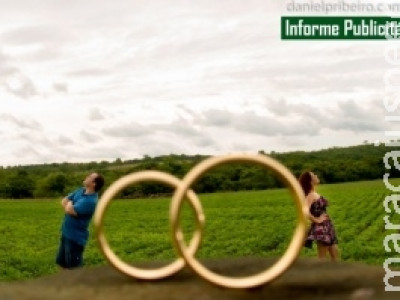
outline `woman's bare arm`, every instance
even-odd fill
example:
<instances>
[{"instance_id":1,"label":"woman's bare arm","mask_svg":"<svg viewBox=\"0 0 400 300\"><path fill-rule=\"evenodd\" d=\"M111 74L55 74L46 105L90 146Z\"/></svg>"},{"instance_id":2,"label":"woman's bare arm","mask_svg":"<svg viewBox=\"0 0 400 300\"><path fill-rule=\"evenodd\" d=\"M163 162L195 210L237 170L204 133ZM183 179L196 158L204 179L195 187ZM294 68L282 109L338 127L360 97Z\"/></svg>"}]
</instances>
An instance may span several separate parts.
<instances>
[{"instance_id":1,"label":"woman's bare arm","mask_svg":"<svg viewBox=\"0 0 400 300\"><path fill-rule=\"evenodd\" d=\"M313 192L309 194L308 194L306 198L306 199L308 206L308 216L311 221L315 223L319 224L327 220L327 215L325 214L323 214L319 217L315 217L311 214L310 209L313 202L319 198L319 195L317 193Z\"/></svg>"}]
</instances>

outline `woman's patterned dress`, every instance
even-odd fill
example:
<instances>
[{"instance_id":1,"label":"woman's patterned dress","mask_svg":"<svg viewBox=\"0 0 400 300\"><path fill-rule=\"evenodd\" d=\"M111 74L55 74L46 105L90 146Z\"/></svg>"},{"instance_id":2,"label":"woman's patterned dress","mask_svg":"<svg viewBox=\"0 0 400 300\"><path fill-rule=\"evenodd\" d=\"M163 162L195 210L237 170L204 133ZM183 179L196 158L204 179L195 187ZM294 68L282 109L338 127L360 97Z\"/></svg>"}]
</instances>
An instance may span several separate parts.
<instances>
[{"instance_id":1,"label":"woman's patterned dress","mask_svg":"<svg viewBox=\"0 0 400 300\"><path fill-rule=\"evenodd\" d=\"M321 243L327 246L330 246L338 243L334 227L332 222L329 218L323 222L319 224L313 222L308 232L305 244L306 247L311 248L314 241ZM310 212L313 216L317 218L321 216L322 214L326 214L326 208L328 205L328 201L320 195L320 198L313 202L310 208Z\"/></svg>"}]
</instances>

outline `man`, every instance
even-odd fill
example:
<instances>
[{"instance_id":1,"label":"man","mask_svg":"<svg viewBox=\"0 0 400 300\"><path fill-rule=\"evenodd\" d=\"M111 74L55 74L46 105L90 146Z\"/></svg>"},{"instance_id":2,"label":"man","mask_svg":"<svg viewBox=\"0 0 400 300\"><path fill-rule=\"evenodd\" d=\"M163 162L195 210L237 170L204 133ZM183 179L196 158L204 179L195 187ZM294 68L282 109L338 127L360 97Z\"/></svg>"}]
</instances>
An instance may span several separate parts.
<instances>
[{"instance_id":1,"label":"man","mask_svg":"<svg viewBox=\"0 0 400 300\"><path fill-rule=\"evenodd\" d=\"M62 198L61 204L64 210L65 214L62 226L62 233L59 251L56 258L56 263L63 268L70 269L81 266L83 263L83 251L88 239L89 234L88 227L96 206L98 198L98 193L104 185L104 178L97 173L92 173L85 178L83 182L83 187L76 190L63 199Z\"/></svg>"}]
</instances>

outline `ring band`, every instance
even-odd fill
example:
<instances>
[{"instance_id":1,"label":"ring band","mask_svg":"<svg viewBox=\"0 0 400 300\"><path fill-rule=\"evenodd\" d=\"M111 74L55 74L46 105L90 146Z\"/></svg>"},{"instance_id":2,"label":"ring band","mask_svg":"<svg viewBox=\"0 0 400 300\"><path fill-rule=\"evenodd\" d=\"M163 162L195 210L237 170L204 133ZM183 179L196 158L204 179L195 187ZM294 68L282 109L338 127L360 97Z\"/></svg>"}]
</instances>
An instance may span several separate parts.
<instances>
[{"instance_id":1,"label":"ring band","mask_svg":"<svg viewBox=\"0 0 400 300\"><path fill-rule=\"evenodd\" d=\"M185 263L183 259L179 258L170 264L157 269L140 269L128 264L119 258L112 250L103 232L104 216L111 201L122 189L128 186L141 181L155 181L164 183L176 189L183 183L177 178L169 174L157 171L141 171L124 176L115 181L104 193L97 205L94 216L94 224L96 231L96 235L101 251L111 265L121 272L129 276L140 279L151 280L161 279L172 275L180 270L184 267ZM195 212L196 218L196 229L187 249L188 252L194 255L200 245L201 241L204 224L204 215L202 207L196 194L192 190L187 190L186 196Z\"/></svg>"},{"instance_id":2,"label":"ring band","mask_svg":"<svg viewBox=\"0 0 400 300\"><path fill-rule=\"evenodd\" d=\"M171 233L173 237L174 245L180 255L194 272L195 272L205 279L217 285L230 288L250 288L262 285L275 279L288 269L297 257L304 243L306 231L306 224L304 194L299 184L296 179L286 167L269 157L262 155L233 154L229 155L209 158L201 162L188 172L175 192L173 196L170 209ZM205 172L218 165L229 162L254 163L259 164L273 171L288 187L294 198L297 214L297 225L293 236L288 248L282 257L270 268L258 274L246 277L239 277L234 278L220 275L209 270L194 257L195 253L188 248L184 241L182 231L178 220L185 195L191 185L195 183Z\"/></svg>"},{"instance_id":3,"label":"ring band","mask_svg":"<svg viewBox=\"0 0 400 300\"><path fill-rule=\"evenodd\" d=\"M288 169L273 159L265 155L232 154L218 157L211 157L203 161L191 169L182 180L164 172L154 171L143 171L130 174L122 177L113 183L104 193L97 205L94 216L94 224L98 243L102 252L111 265L121 272L131 277L148 280L156 280L170 276L182 269L186 263L196 273L210 282L220 286L231 288L250 288L262 285L275 279L286 271L297 258L304 243L306 232L308 208L305 203L302 189L296 179ZM288 187L294 200L297 214L297 224L291 241L283 256L271 267L255 275L244 277L230 277L220 275L209 270L196 259L195 255L201 242L205 219L202 206L197 196L190 188L203 174L218 165L231 162L248 163L258 164L275 173ZM161 182L175 188L170 207L170 226L174 248L180 257L169 265L156 269L139 269L121 260L112 250L103 232L104 216L111 201L124 187L142 181L152 181ZM196 229L187 247L179 220L183 203L187 199L195 212L196 218Z\"/></svg>"}]
</instances>

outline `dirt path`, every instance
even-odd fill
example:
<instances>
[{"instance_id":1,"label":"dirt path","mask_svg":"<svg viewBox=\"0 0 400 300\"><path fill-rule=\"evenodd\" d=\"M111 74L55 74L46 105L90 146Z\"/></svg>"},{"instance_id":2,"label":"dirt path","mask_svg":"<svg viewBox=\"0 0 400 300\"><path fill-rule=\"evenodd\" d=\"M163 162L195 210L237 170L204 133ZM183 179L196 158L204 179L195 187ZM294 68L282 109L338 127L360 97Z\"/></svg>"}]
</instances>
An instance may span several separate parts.
<instances>
[{"instance_id":1,"label":"dirt path","mask_svg":"<svg viewBox=\"0 0 400 300\"><path fill-rule=\"evenodd\" d=\"M0 283L0 299L10 300L23 299L147 299L189 299L193 300L208 299L305 299L309 300L320 299L328 300L335 299L349 299L353 300L370 299L400 299L400 292L385 292L383 282L384 272L382 267L359 264L339 263L340 264L322 263L312 259L301 259L288 272L272 283L256 289L246 290L237 290L221 288L213 285L204 280L187 268L171 278L155 282L145 282L132 279L121 274L109 266L84 268L72 271L62 271L54 275L21 282ZM208 261L204 263L215 271L225 274L244 275L253 274L272 264L271 260L250 258ZM391 283L400 287L400 277Z\"/></svg>"}]
</instances>

